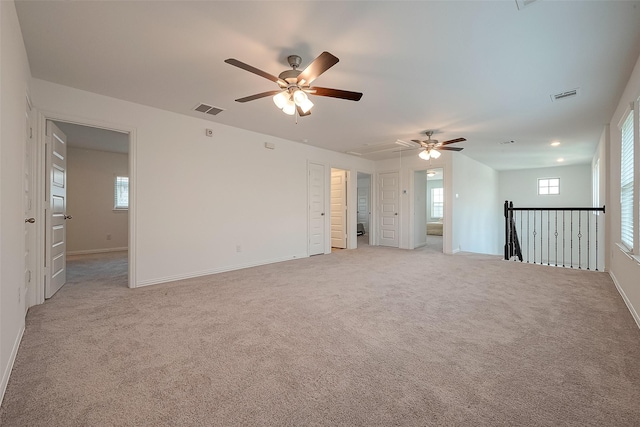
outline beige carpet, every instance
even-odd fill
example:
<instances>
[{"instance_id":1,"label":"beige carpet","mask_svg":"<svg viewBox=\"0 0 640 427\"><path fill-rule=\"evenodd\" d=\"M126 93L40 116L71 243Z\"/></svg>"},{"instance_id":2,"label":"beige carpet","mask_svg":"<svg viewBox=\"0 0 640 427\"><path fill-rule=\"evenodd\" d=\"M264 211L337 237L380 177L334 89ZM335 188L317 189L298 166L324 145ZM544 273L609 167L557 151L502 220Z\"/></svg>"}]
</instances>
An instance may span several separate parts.
<instances>
[{"instance_id":1,"label":"beige carpet","mask_svg":"<svg viewBox=\"0 0 640 427\"><path fill-rule=\"evenodd\" d=\"M445 255L428 248L414 251L365 246L326 255L134 290L126 289L125 259L92 260L75 260L69 283L48 302L29 311L26 330L0 413L2 426L638 426L640 422L640 333L606 273L588 272L503 261L496 257L469 254Z\"/></svg>"}]
</instances>

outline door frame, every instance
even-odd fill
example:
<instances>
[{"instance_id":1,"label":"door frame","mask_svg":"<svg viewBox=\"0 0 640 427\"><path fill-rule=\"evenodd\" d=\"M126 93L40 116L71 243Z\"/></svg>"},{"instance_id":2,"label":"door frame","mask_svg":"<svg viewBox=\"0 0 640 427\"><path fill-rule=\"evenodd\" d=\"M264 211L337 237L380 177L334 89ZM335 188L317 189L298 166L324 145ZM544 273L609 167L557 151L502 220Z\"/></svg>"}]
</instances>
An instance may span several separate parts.
<instances>
[{"instance_id":1,"label":"door frame","mask_svg":"<svg viewBox=\"0 0 640 427\"><path fill-rule=\"evenodd\" d=\"M453 198L452 195L453 191L452 184L451 168L443 164L439 164L428 167L419 167L408 170L413 178L409 180L409 190L412 195L415 190L414 180L415 178L415 172L437 168L442 169L443 173L444 204L443 211L443 253L448 254L453 254L452 247ZM415 220L414 209L414 198L410 196L409 201L409 249L415 249L414 244L415 244L413 236Z\"/></svg>"},{"instance_id":2,"label":"door frame","mask_svg":"<svg viewBox=\"0 0 640 427\"><path fill-rule=\"evenodd\" d=\"M136 263L137 246L136 221L136 186L137 182L136 165L137 140L136 135L136 128L125 125L98 120L94 120L67 114L44 110L37 110L35 127L37 135L35 147L35 172L36 184L34 188L34 196L36 211L36 224L40 224L36 229L36 247L40 248L35 254L36 269L35 298L34 305L43 303L45 299L45 278L49 274L48 269L45 265L45 257L44 250L46 242L46 233L42 224L45 224L45 211L46 207L44 202L45 190L48 180L46 176L46 121L50 120L64 122L125 133L129 134L129 156L128 160L129 176L129 200L128 221L129 225L128 246L128 288L137 288Z\"/></svg>"},{"instance_id":3,"label":"door frame","mask_svg":"<svg viewBox=\"0 0 640 427\"><path fill-rule=\"evenodd\" d=\"M368 244L371 246L375 245L375 236L377 236L377 228L373 219L378 217L375 215L376 207L374 198L375 192L374 190L376 181L374 173L367 171L358 170L355 172L356 186L355 192L356 202L356 235L357 233L357 229L358 189L358 175L361 174L368 175L369 181L369 192L368 196L369 208L368 216L369 221ZM356 248L357 246L357 235L356 237Z\"/></svg>"}]
</instances>

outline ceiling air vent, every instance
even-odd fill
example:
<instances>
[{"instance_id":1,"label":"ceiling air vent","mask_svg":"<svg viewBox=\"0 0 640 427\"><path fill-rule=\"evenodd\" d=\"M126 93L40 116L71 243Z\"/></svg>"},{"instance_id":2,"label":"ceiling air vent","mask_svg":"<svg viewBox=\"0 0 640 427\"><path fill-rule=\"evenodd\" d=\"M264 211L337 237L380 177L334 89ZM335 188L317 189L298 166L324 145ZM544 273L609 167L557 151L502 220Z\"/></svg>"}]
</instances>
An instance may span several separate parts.
<instances>
[{"instance_id":1,"label":"ceiling air vent","mask_svg":"<svg viewBox=\"0 0 640 427\"><path fill-rule=\"evenodd\" d=\"M574 97L578 95L578 88L571 90L551 95L551 97L552 101L556 101L563 100L569 98Z\"/></svg>"},{"instance_id":2,"label":"ceiling air vent","mask_svg":"<svg viewBox=\"0 0 640 427\"><path fill-rule=\"evenodd\" d=\"M223 111L224 111L224 109L216 107L202 103L201 103L195 107L194 110L200 112L212 115L216 115Z\"/></svg>"}]
</instances>

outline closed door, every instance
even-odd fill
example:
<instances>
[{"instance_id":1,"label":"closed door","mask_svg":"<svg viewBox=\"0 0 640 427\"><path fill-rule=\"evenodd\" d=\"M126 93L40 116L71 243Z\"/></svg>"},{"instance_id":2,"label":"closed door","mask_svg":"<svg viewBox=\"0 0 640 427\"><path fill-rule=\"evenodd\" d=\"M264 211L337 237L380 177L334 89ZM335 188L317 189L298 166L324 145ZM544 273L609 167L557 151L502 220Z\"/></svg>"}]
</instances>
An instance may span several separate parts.
<instances>
[{"instance_id":1,"label":"closed door","mask_svg":"<svg viewBox=\"0 0 640 427\"><path fill-rule=\"evenodd\" d=\"M347 201L346 197L347 185L346 180L347 174L345 170L336 169L332 169L331 176L331 246L335 248L341 248L343 249L347 247L347 227L346 223L347 219Z\"/></svg>"},{"instance_id":2,"label":"closed door","mask_svg":"<svg viewBox=\"0 0 640 427\"><path fill-rule=\"evenodd\" d=\"M399 247L399 175L398 171L379 174L379 191L380 209L379 245L384 246Z\"/></svg>"},{"instance_id":3,"label":"closed door","mask_svg":"<svg viewBox=\"0 0 640 427\"><path fill-rule=\"evenodd\" d=\"M66 283L66 221L71 218L66 213L67 156L66 137L53 122L47 121L46 143L47 147L47 160L48 192L46 201L48 206L47 219L47 255L48 279L45 283L45 298L50 298Z\"/></svg>"},{"instance_id":4,"label":"closed door","mask_svg":"<svg viewBox=\"0 0 640 427\"><path fill-rule=\"evenodd\" d=\"M308 184L309 204L309 255L324 254L325 250L325 177L324 166L319 164L310 163L308 172L309 180Z\"/></svg>"},{"instance_id":5,"label":"closed door","mask_svg":"<svg viewBox=\"0 0 640 427\"><path fill-rule=\"evenodd\" d=\"M33 170L34 142L31 115L32 110L28 98L25 119L25 136L24 159L24 172L23 179L24 191L23 195L24 211L24 286L20 293L20 299L26 311L31 304L31 299L35 297L35 293L33 289L34 281L33 273L35 264L34 254L35 254L35 226L33 195L33 181L34 183Z\"/></svg>"}]
</instances>

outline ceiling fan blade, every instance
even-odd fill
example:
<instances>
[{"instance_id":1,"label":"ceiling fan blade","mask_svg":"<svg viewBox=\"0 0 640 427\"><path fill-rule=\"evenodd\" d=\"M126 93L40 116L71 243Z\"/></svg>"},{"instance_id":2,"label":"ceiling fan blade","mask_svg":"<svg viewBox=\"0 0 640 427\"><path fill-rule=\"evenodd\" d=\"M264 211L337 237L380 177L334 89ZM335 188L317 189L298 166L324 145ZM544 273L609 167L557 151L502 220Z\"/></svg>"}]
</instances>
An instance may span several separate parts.
<instances>
[{"instance_id":1,"label":"ceiling fan blade","mask_svg":"<svg viewBox=\"0 0 640 427\"><path fill-rule=\"evenodd\" d=\"M305 114L302 110L301 107L297 106L296 105L297 112L300 117L302 117L307 116L311 114L311 110L308 110Z\"/></svg>"},{"instance_id":2,"label":"ceiling fan blade","mask_svg":"<svg viewBox=\"0 0 640 427\"><path fill-rule=\"evenodd\" d=\"M285 88L287 86L287 82L273 75L233 58L228 58L224 62L237 67L255 74L277 83Z\"/></svg>"},{"instance_id":3,"label":"ceiling fan blade","mask_svg":"<svg viewBox=\"0 0 640 427\"><path fill-rule=\"evenodd\" d=\"M436 149L440 151L440 150L457 151L462 151L463 149L464 148L456 147L437 147Z\"/></svg>"},{"instance_id":4,"label":"ceiling fan blade","mask_svg":"<svg viewBox=\"0 0 640 427\"><path fill-rule=\"evenodd\" d=\"M444 141L439 145L453 144L451 143L463 142L467 140L464 138L458 138L457 139L447 140L449 141Z\"/></svg>"},{"instance_id":5,"label":"ceiling fan blade","mask_svg":"<svg viewBox=\"0 0 640 427\"><path fill-rule=\"evenodd\" d=\"M245 97L238 99L234 100L237 102L241 102L242 103L262 98L270 96L273 96L283 91L281 90L272 90L274 91L270 91L257 94Z\"/></svg>"},{"instance_id":6,"label":"ceiling fan blade","mask_svg":"<svg viewBox=\"0 0 640 427\"><path fill-rule=\"evenodd\" d=\"M355 101L359 101L363 94L358 92L354 92L336 89L327 88L319 87L313 86L315 87L310 88L310 93L314 95L330 97Z\"/></svg>"},{"instance_id":7,"label":"ceiling fan blade","mask_svg":"<svg viewBox=\"0 0 640 427\"><path fill-rule=\"evenodd\" d=\"M305 85L309 85L319 76L337 63L339 59L330 53L325 51L310 63L297 77L298 84Z\"/></svg>"}]
</instances>

